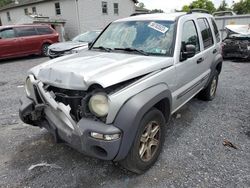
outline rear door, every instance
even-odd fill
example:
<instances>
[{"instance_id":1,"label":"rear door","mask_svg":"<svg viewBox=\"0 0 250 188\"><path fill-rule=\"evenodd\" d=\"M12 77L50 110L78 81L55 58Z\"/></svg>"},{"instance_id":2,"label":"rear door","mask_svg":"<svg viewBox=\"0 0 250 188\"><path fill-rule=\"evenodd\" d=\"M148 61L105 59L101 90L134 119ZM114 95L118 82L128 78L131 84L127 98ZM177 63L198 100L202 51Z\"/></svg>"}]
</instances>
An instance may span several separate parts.
<instances>
[{"instance_id":1,"label":"rear door","mask_svg":"<svg viewBox=\"0 0 250 188\"><path fill-rule=\"evenodd\" d=\"M197 21L198 25L202 38L201 42L202 42L203 53L202 60L200 63L200 68L201 68L203 72L208 72L208 70L210 74L211 69L211 65L214 60L215 54L219 52L219 51L216 47L212 32L211 26L209 22L211 21L206 18L198 18Z\"/></svg>"},{"instance_id":2,"label":"rear door","mask_svg":"<svg viewBox=\"0 0 250 188\"><path fill-rule=\"evenodd\" d=\"M39 52L40 52L40 45L41 41L40 37L37 32L35 28L36 27L30 26L22 26L24 27L20 27L16 28L16 32L20 40L20 44L22 47L22 52L25 54L35 54Z\"/></svg>"},{"instance_id":3,"label":"rear door","mask_svg":"<svg viewBox=\"0 0 250 188\"><path fill-rule=\"evenodd\" d=\"M16 38L16 34L13 28L5 28L7 29L2 29L0 32L0 58L12 57L17 56L21 54L20 50L20 46L18 38Z\"/></svg>"}]
</instances>

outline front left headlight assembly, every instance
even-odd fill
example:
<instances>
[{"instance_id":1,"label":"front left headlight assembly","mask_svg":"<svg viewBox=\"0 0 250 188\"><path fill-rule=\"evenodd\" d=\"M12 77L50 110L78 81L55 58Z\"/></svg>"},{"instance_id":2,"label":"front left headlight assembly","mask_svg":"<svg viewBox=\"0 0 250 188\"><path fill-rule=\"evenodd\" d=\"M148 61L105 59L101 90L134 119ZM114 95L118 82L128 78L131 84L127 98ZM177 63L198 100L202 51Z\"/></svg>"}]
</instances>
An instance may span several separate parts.
<instances>
[{"instance_id":1,"label":"front left headlight assembly","mask_svg":"<svg viewBox=\"0 0 250 188\"><path fill-rule=\"evenodd\" d=\"M104 93L97 93L92 96L91 97L88 104L89 108L92 114L93 113L95 116L100 117L104 117L108 114L109 110L109 103L107 95Z\"/></svg>"}]
</instances>

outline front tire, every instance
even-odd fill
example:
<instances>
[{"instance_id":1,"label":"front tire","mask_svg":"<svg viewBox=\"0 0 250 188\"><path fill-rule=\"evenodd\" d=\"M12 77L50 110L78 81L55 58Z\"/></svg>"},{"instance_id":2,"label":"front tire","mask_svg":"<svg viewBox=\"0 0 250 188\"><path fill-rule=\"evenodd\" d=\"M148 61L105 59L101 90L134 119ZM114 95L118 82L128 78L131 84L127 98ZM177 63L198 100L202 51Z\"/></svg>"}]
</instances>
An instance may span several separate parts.
<instances>
[{"instance_id":1,"label":"front tire","mask_svg":"<svg viewBox=\"0 0 250 188\"><path fill-rule=\"evenodd\" d=\"M142 119L133 144L131 148L129 153L124 160L119 162L119 164L128 170L134 172L138 174L142 174L152 166L156 161L162 149L163 144L165 139L164 132L165 134L165 119L163 115L159 110L153 108L145 114Z\"/></svg>"},{"instance_id":2,"label":"front tire","mask_svg":"<svg viewBox=\"0 0 250 188\"><path fill-rule=\"evenodd\" d=\"M217 70L216 70L213 77L209 83L206 88L205 88L198 94L198 98L205 101L210 101L214 99L216 94L218 83L219 74Z\"/></svg>"}]
</instances>

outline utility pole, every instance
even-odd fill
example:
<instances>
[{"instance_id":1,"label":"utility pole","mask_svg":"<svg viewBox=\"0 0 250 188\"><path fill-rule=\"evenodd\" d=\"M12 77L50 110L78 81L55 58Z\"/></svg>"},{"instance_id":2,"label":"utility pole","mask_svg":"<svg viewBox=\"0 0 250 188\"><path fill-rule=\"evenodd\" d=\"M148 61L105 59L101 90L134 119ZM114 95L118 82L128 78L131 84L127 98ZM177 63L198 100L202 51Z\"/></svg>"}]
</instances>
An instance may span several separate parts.
<instances>
[{"instance_id":1,"label":"utility pole","mask_svg":"<svg viewBox=\"0 0 250 188\"><path fill-rule=\"evenodd\" d=\"M78 0L75 0L76 11L77 21L78 33L79 35L81 31L80 20L79 11Z\"/></svg>"}]
</instances>

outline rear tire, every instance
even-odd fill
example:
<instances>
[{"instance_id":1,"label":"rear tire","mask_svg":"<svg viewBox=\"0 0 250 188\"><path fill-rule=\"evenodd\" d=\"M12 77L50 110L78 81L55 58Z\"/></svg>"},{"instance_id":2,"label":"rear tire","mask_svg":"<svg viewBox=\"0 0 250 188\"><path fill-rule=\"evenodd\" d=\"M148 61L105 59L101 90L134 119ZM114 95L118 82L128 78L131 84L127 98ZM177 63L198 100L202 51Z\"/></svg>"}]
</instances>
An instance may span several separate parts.
<instances>
[{"instance_id":1,"label":"rear tire","mask_svg":"<svg viewBox=\"0 0 250 188\"><path fill-rule=\"evenodd\" d=\"M46 43L42 45L41 54L43 56L48 56L48 47L51 45L48 43Z\"/></svg>"},{"instance_id":2,"label":"rear tire","mask_svg":"<svg viewBox=\"0 0 250 188\"><path fill-rule=\"evenodd\" d=\"M119 162L120 165L128 170L138 174L142 174L152 166L156 161L162 149L163 144L165 139L164 132L165 134L165 119L162 113L157 109L153 108L145 114L142 119L138 130L133 144L128 154L124 160Z\"/></svg>"},{"instance_id":3,"label":"rear tire","mask_svg":"<svg viewBox=\"0 0 250 188\"><path fill-rule=\"evenodd\" d=\"M214 99L216 94L218 82L219 74L217 70L216 70L213 77L209 83L206 88L205 88L198 94L198 98L205 101L210 101Z\"/></svg>"}]
</instances>

